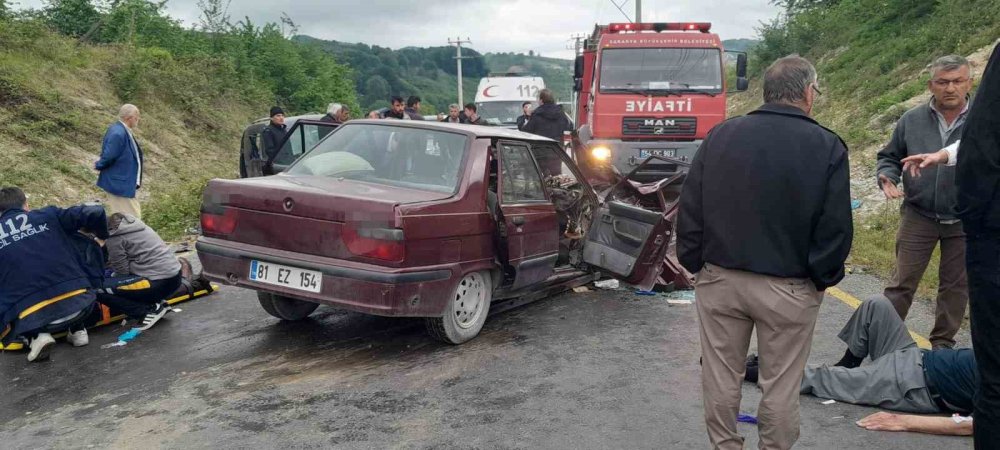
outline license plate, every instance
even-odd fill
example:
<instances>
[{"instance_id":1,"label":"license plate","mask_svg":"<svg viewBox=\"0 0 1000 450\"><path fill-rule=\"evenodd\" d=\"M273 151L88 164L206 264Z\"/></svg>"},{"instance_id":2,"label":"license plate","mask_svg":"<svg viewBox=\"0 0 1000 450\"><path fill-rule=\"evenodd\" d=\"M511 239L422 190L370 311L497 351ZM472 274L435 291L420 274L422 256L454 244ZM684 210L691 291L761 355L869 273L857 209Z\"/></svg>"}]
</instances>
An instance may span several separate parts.
<instances>
[{"instance_id":1,"label":"license plate","mask_svg":"<svg viewBox=\"0 0 1000 450\"><path fill-rule=\"evenodd\" d=\"M249 279L253 281L316 293L321 292L322 276L321 272L308 270L266 262L251 260Z\"/></svg>"},{"instance_id":2,"label":"license plate","mask_svg":"<svg viewBox=\"0 0 1000 450\"><path fill-rule=\"evenodd\" d=\"M676 157L676 149L640 149L639 153L640 158L644 159L651 156L672 157Z\"/></svg>"}]
</instances>

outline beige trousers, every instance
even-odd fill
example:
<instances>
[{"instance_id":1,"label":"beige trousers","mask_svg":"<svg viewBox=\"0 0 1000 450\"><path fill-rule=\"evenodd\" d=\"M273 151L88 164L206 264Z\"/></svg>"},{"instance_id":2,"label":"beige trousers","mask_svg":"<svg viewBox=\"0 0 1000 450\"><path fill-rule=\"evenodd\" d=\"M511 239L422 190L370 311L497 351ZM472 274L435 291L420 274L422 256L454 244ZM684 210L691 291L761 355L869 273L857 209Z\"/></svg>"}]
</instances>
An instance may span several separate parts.
<instances>
[{"instance_id":1,"label":"beige trousers","mask_svg":"<svg viewBox=\"0 0 1000 450\"><path fill-rule=\"evenodd\" d=\"M708 263L699 273L696 282L696 307L699 319L703 362L702 371L703 397L706 424L712 447L716 449L742 449L744 441L737 431L737 416L739 412L746 358L753 330L757 329L759 357L759 384L764 394L758 408L759 448L764 449L790 449L799 437L799 395L801 381L810 350L815 323L823 296L809 279L787 279L722 268Z\"/></svg>"},{"instance_id":2,"label":"beige trousers","mask_svg":"<svg viewBox=\"0 0 1000 450\"><path fill-rule=\"evenodd\" d=\"M141 209L140 204L137 198L131 198L121 197L109 194L107 196L106 204L110 212L109 214L120 213L132 216L141 220Z\"/></svg>"}]
</instances>

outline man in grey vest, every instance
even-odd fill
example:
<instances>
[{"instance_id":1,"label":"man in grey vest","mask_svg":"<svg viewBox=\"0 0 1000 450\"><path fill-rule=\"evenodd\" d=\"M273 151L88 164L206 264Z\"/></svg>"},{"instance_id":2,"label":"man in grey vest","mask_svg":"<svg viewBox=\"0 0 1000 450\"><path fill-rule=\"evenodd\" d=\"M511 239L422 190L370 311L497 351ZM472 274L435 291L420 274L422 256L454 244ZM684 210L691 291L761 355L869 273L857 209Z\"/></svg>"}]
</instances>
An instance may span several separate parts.
<instances>
[{"instance_id":1,"label":"man in grey vest","mask_svg":"<svg viewBox=\"0 0 1000 450\"><path fill-rule=\"evenodd\" d=\"M953 55L939 58L931 65L931 79L928 84L933 95L930 101L907 111L899 120L890 142L878 155L877 173L879 185L888 199L905 198L902 205L902 216L896 243L896 267L892 278L884 292L901 318L905 319L917 288L936 246L941 244L941 257L939 273L940 285L937 300L935 325L929 336L934 348L951 348L955 345L954 337L962 323L968 302L968 287L965 264L966 252L965 233L957 215L957 192L954 167L938 167L918 178L902 171L903 159L912 155L934 152L960 139L969 105L969 93L972 87L971 71L967 59ZM896 187L901 180L905 187L905 195Z\"/></svg>"}]
</instances>

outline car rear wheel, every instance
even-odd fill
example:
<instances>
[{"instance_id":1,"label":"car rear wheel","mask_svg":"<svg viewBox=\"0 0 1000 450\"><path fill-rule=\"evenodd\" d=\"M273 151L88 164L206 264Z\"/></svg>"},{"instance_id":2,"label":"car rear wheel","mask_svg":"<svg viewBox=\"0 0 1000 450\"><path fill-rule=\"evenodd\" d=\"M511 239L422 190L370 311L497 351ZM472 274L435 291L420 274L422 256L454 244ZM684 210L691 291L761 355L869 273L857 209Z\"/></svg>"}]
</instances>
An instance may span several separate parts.
<instances>
[{"instance_id":1,"label":"car rear wheel","mask_svg":"<svg viewBox=\"0 0 1000 450\"><path fill-rule=\"evenodd\" d=\"M318 308L319 304L265 292L257 292L258 299L261 306L266 312L275 317L287 321L296 321L301 320L307 317Z\"/></svg>"},{"instance_id":2,"label":"car rear wheel","mask_svg":"<svg viewBox=\"0 0 1000 450\"><path fill-rule=\"evenodd\" d=\"M491 277L487 271L468 273L459 281L453 294L450 298L442 317L426 318L426 326L430 335L444 342L452 344L460 344L472 339L480 333L489 311L493 291Z\"/></svg>"}]
</instances>

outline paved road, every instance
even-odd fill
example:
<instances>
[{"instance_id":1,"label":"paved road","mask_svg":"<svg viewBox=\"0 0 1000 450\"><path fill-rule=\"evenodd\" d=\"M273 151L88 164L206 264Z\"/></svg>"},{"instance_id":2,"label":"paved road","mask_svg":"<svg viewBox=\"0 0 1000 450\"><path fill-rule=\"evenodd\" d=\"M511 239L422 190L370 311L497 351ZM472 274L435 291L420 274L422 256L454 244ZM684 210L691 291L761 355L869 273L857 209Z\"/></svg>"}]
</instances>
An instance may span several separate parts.
<instances>
[{"instance_id":1,"label":"paved road","mask_svg":"<svg viewBox=\"0 0 1000 450\"><path fill-rule=\"evenodd\" d=\"M568 293L490 317L480 338L458 347L441 344L425 336L420 321L371 317L321 307L307 322L284 324L263 313L250 291L226 287L218 294L182 305L183 311L124 347L100 349L124 330L113 326L92 333L90 347L75 349L60 343L49 363L27 364L22 354L0 354L0 440L5 448L278 448L328 447L347 448L578 448L705 448L707 442L701 415L697 333L693 306L670 306L661 298L638 297L626 292ZM875 410L846 404L821 405L819 399L806 396L802 399L802 435L797 449L971 449L970 439L873 432L858 429L853 422ZM836 361L844 349L834 336L851 311L845 303L828 296L816 332L811 363ZM754 414L760 393L756 386L744 385L744 412ZM741 424L750 448L756 447L756 429Z\"/></svg>"}]
</instances>

